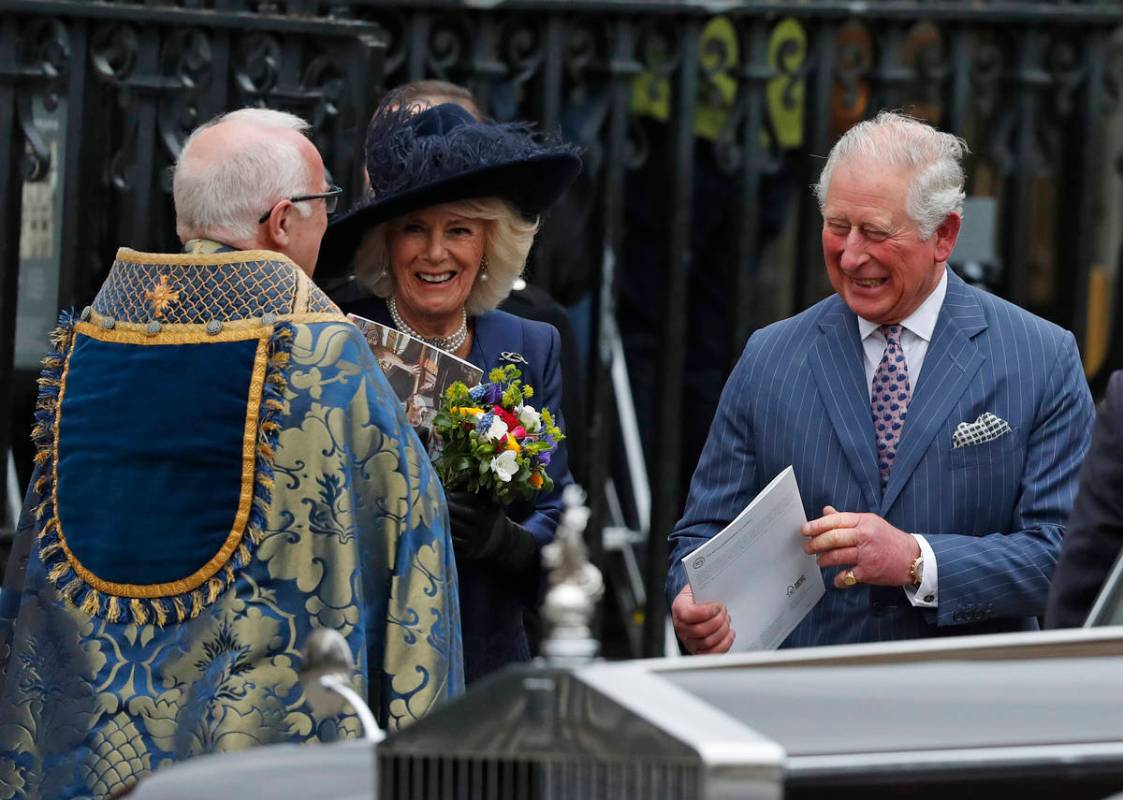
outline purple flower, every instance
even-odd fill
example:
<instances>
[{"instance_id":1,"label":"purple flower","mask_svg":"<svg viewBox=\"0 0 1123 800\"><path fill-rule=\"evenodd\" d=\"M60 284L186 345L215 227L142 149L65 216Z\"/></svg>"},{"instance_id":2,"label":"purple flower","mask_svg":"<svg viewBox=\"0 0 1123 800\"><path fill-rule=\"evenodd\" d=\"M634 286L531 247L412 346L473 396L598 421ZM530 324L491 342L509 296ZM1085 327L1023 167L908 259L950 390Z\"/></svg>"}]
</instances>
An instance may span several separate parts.
<instances>
[{"instance_id":1,"label":"purple flower","mask_svg":"<svg viewBox=\"0 0 1123 800\"><path fill-rule=\"evenodd\" d=\"M482 434L489 429L495 416L493 412L487 412L480 417L477 422L477 431Z\"/></svg>"},{"instance_id":2,"label":"purple flower","mask_svg":"<svg viewBox=\"0 0 1123 800\"><path fill-rule=\"evenodd\" d=\"M478 403L484 398L486 391L483 385L478 384L469 390L469 394L473 400Z\"/></svg>"},{"instance_id":3,"label":"purple flower","mask_svg":"<svg viewBox=\"0 0 1123 800\"><path fill-rule=\"evenodd\" d=\"M497 383L486 384L486 392L484 396L485 402L492 405L496 405L501 403L503 391L501 385Z\"/></svg>"}]
</instances>

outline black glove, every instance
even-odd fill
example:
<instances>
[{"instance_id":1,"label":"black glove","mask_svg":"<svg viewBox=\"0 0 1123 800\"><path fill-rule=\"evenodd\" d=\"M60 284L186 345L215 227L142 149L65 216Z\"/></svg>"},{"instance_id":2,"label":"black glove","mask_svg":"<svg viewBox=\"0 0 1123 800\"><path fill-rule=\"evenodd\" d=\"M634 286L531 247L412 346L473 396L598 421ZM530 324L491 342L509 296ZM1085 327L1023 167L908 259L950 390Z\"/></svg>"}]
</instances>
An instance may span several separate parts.
<instances>
[{"instance_id":1,"label":"black glove","mask_svg":"<svg viewBox=\"0 0 1123 800\"><path fill-rule=\"evenodd\" d=\"M539 562L538 547L532 535L521 526L507 518L501 507L474 494L453 491L446 493L454 551L459 562L471 561L491 564L511 572L520 572L537 567Z\"/></svg>"}]
</instances>

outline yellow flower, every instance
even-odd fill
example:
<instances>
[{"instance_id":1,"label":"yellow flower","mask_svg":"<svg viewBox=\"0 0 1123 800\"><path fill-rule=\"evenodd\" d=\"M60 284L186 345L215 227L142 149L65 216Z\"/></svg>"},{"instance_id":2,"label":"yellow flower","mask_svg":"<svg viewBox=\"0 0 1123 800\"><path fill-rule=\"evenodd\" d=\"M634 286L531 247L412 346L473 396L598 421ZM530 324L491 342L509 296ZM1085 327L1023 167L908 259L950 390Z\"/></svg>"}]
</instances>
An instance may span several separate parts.
<instances>
[{"instance_id":1,"label":"yellow flower","mask_svg":"<svg viewBox=\"0 0 1123 800\"><path fill-rule=\"evenodd\" d=\"M513 435L508 433L506 437L506 445L505 449L517 453L521 452L521 447Z\"/></svg>"},{"instance_id":2,"label":"yellow flower","mask_svg":"<svg viewBox=\"0 0 1123 800\"><path fill-rule=\"evenodd\" d=\"M454 414L458 414L465 417L479 417L484 413L482 408L474 407L464 407L454 406L449 410Z\"/></svg>"},{"instance_id":3,"label":"yellow flower","mask_svg":"<svg viewBox=\"0 0 1123 800\"><path fill-rule=\"evenodd\" d=\"M535 472L530 475L529 482L533 488L538 489L543 485L544 481L542 477L539 473Z\"/></svg>"}]
</instances>

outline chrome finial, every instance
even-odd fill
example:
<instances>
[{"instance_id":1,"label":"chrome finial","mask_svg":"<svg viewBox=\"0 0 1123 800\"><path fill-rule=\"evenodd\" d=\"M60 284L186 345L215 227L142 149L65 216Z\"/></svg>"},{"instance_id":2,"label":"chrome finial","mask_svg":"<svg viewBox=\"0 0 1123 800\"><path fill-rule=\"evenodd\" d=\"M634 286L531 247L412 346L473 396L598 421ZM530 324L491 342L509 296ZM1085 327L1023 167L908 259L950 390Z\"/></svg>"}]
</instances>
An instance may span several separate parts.
<instances>
[{"instance_id":1,"label":"chrome finial","mask_svg":"<svg viewBox=\"0 0 1123 800\"><path fill-rule=\"evenodd\" d=\"M336 630L318 627L309 636L305 645L300 676L307 702L316 714L326 717L334 716L344 712L347 705L351 706L361 723L365 740L377 743L385 739L385 734L379 727L369 707L351 685L354 663L349 646L343 636Z\"/></svg>"},{"instance_id":2,"label":"chrome finial","mask_svg":"<svg viewBox=\"0 0 1123 800\"><path fill-rule=\"evenodd\" d=\"M585 493L578 485L571 485L564 490L563 501L565 507L555 541L543 548L543 561L549 572L550 586L543 605L543 615L550 630L541 650L550 662L567 666L576 666L594 660L600 644L592 635L590 626L596 603L603 594L603 581L600 571L589 562L583 536L591 512L585 504Z\"/></svg>"}]
</instances>

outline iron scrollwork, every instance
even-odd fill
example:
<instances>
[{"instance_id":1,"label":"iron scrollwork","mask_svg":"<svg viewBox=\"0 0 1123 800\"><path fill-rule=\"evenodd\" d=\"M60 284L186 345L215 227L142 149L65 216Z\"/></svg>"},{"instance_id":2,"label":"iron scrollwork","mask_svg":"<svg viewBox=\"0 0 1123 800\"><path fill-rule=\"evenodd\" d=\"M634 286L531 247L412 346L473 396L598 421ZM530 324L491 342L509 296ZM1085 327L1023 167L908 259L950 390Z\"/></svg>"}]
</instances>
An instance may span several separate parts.
<instances>
[{"instance_id":1,"label":"iron scrollwork","mask_svg":"<svg viewBox=\"0 0 1123 800\"><path fill-rule=\"evenodd\" d=\"M210 35L202 29L186 29L172 32L164 46L162 54L163 74L168 76L169 90L161 94L160 111L157 118L161 143L166 154L173 161L177 159L187 135L214 110L203 107L203 96L214 80L214 55ZM162 185L165 190L170 190L166 174Z\"/></svg>"},{"instance_id":2,"label":"iron scrollwork","mask_svg":"<svg viewBox=\"0 0 1123 800\"><path fill-rule=\"evenodd\" d=\"M263 98L276 90L280 79L280 67L282 59L282 48L279 40L274 34L260 33L252 33L241 38L235 50L233 73L235 83L240 93L253 104L260 104Z\"/></svg>"},{"instance_id":3,"label":"iron scrollwork","mask_svg":"<svg viewBox=\"0 0 1123 800\"><path fill-rule=\"evenodd\" d=\"M501 22L499 40L504 43L502 50L503 61L510 79L515 85L524 85L540 72L545 56L545 44L541 26L526 16L515 16Z\"/></svg>"},{"instance_id":4,"label":"iron scrollwork","mask_svg":"<svg viewBox=\"0 0 1123 800\"><path fill-rule=\"evenodd\" d=\"M999 44L989 38L976 37L973 43L971 63L971 83L977 109L983 117L989 117L995 110L1001 77L1005 68L1005 59L1003 51Z\"/></svg>"},{"instance_id":5,"label":"iron scrollwork","mask_svg":"<svg viewBox=\"0 0 1123 800\"><path fill-rule=\"evenodd\" d=\"M835 44L835 55L832 72L837 86L840 90L839 98L841 110L852 113L860 119L864 114L869 97L869 87L867 82L874 64L874 49L871 34L866 26L857 22L850 22L841 27L836 37Z\"/></svg>"},{"instance_id":6,"label":"iron scrollwork","mask_svg":"<svg viewBox=\"0 0 1123 800\"><path fill-rule=\"evenodd\" d=\"M69 37L66 27L57 19L35 18L20 32L18 48L18 70L26 81L20 81L24 89L17 94L17 122L25 144L22 171L23 179L29 183L46 179L51 167L51 150L36 125L33 107L33 98L40 97L47 112L54 111L58 106L63 81L71 66Z\"/></svg>"},{"instance_id":7,"label":"iron scrollwork","mask_svg":"<svg viewBox=\"0 0 1123 800\"><path fill-rule=\"evenodd\" d=\"M563 77L563 120L568 136L583 148L584 169L591 175L600 175L604 162L606 133L605 129L612 103L611 94L599 79L600 75L598 66L607 64L609 47L603 35L599 35L587 21L581 19L571 22L564 22L560 28L563 39L561 50Z\"/></svg>"},{"instance_id":8,"label":"iron scrollwork","mask_svg":"<svg viewBox=\"0 0 1123 800\"><path fill-rule=\"evenodd\" d=\"M98 75L109 82L120 83L125 81L133 74L138 58L139 43L137 33L133 25L121 24L109 24L98 27L91 38L90 49L92 63Z\"/></svg>"},{"instance_id":9,"label":"iron scrollwork","mask_svg":"<svg viewBox=\"0 0 1123 800\"><path fill-rule=\"evenodd\" d=\"M676 109L674 101L675 77L683 59L682 30L678 19L652 18L643 21L637 26L638 34L637 50L639 55L638 78L632 83L633 91L638 95L632 110L643 112L657 119L669 122ZM627 169L631 171L638 170L650 159L651 147L645 128L634 114L630 116L624 156Z\"/></svg>"},{"instance_id":10,"label":"iron scrollwork","mask_svg":"<svg viewBox=\"0 0 1123 800\"><path fill-rule=\"evenodd\" d=\"M920 22L913 26L907 38L915 73L915 82L918 95L915 99L927 105L937 106L940 102L946 82L953 72L947 56L944 36L938 28L930 22Z\"/></svg>"},{"instance_id":11,"label":"iron scrollwork","mask_svg":"<svg viewBox=\"0 0 1123 800\"><path fill-rule=\"evenodd\" d=\"M437 77L455 82L457 74L467 60L467 54L471 53L472 34L468 27L468 22L465 17L448 14L442 14L434 17L431 23L426 60L429 70Z\"/></svg>"},{"instance_id":12,"label":"iron scrollwork","mask_svg":"<svg viewBox=\"0 0 1123 800\"><path fill-rule=\"evenodd\" d=\"M1073 112L1075 105L1075 96L1086 80L1088 73L1085 54L1091 55L1090 48L1082 48L1077 42L1066 39L1054 39L1049 46L1046 58L1050 79L1055 90L1053 96L1056 110L1060 116L1067 117Z\"/></svg>"}]
</instances>

